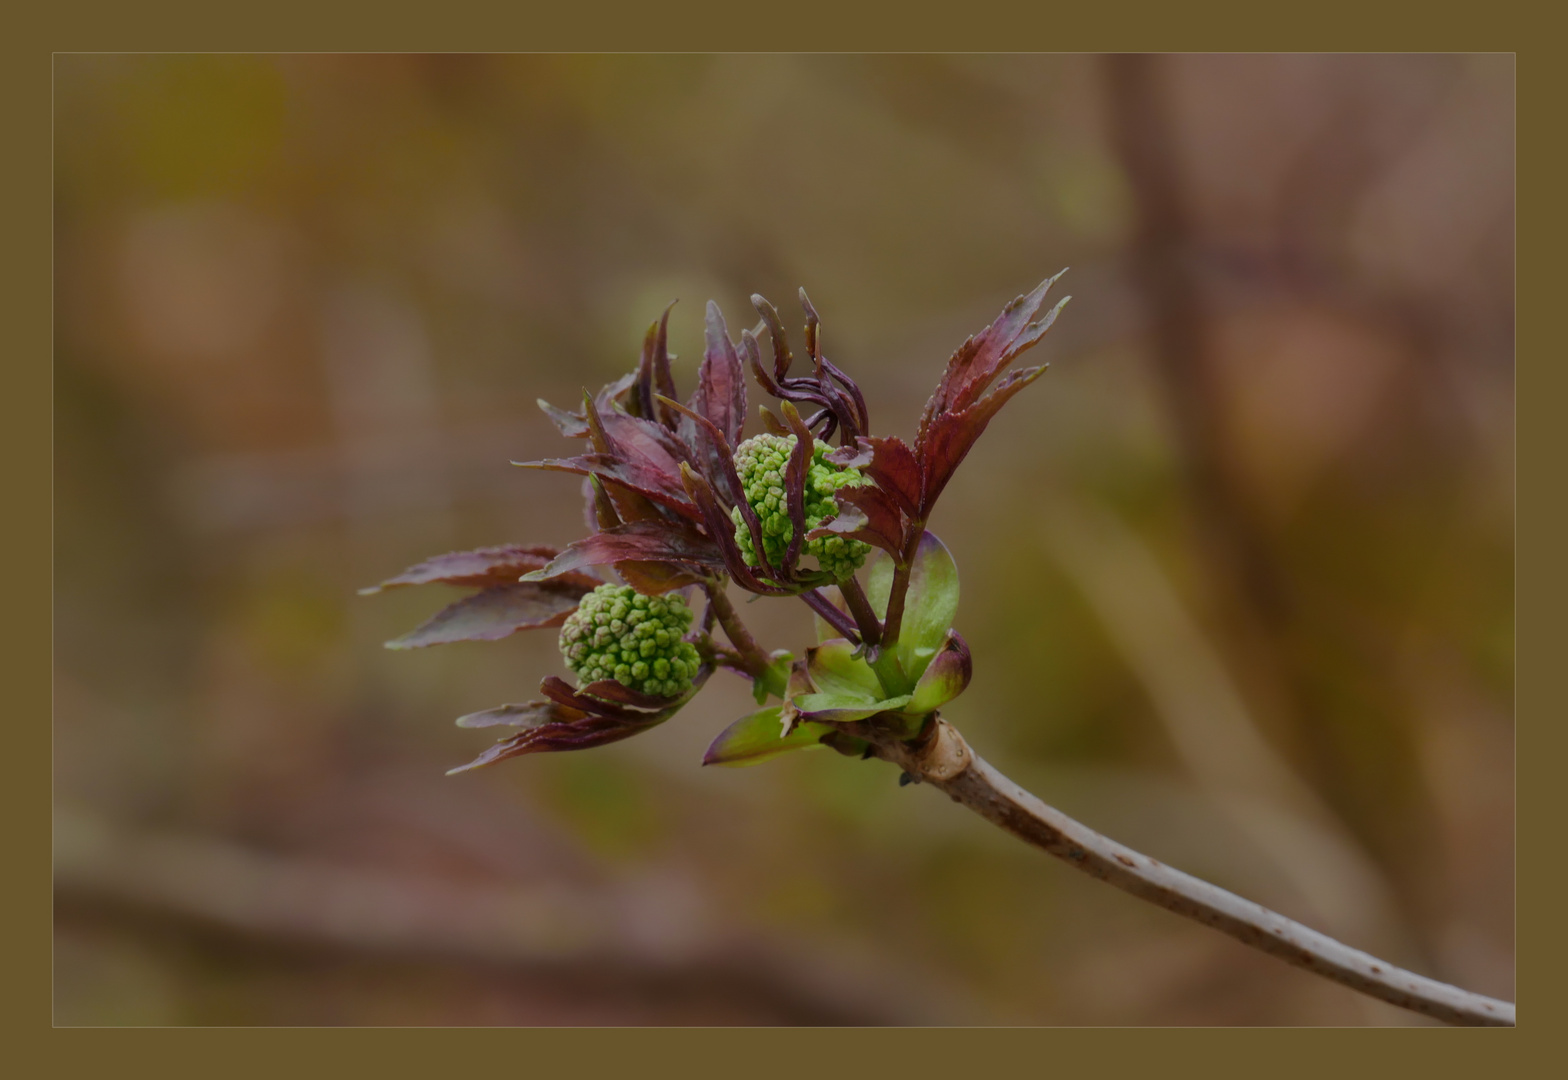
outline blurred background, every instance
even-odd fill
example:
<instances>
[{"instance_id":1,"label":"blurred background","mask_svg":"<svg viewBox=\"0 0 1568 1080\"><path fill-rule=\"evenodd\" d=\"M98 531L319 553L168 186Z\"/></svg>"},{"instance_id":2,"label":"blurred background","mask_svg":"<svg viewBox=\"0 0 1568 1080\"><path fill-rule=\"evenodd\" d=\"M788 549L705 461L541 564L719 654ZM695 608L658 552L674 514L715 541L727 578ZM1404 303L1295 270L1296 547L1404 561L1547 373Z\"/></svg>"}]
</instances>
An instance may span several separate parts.
<instances>
[{"instance_id":1,"label":"blurred background","mask_svg":"<svg viewBox=\"0 0 1568 1080\"><path fill-rule=\"evenodd\" d=\"M58 56L56 63L56 1022L62 1025L1413 1024L1419 1019L1317 979L1072 871L878 763L805 753L740 770L699 768L708 740L751 706L746 685L724 673L668 725L618 745L444 777L492 741L453 718L531 694L560 664L552 631L395 654L380 647L461 593L435 586L360 598L354 592L437 552L509 542L565 544L583 531L577 480L509 466L567 449L534 400L569 405L635 364L643 329L671 299L677 384L690 392L709 297L739 334L760 291L798 328L800 285L823 315L826 352L865 388L875 431L908 437L950 351L1051 272L1075 298L1029 359L1053 369L1001 413L946 492L932 525L958 558L975 682L946 712L978 750L1028 788L1112 837L1414 970L1491 995L1513 995L1513 60L1499 55ZM771 600L742 610L765 646L800 648L812 631L805 605Z\"/></svg>"}]
</instances>

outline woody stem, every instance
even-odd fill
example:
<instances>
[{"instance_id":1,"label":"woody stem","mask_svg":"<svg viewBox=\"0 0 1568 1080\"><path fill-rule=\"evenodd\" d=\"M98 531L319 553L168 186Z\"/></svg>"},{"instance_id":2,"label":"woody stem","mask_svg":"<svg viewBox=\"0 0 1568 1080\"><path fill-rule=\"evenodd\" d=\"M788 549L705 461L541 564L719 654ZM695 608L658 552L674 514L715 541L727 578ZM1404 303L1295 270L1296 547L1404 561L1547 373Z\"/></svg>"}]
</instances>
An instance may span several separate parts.
<instances>
[{"instance_id":1,"label":"woody stem","mask_svg":"<svg viewBox=\"0 0 1568 1080\"><path fill-rule=\"evenodd\" d=\"M906 599L911 577L913 563L925 530L923 520L909 531L909 540L895 562L894 572L889 595L886 619L883 626L882 644L889 648L896 644L899 638Z\"/></svg>"},{"instance_id":2,"label":"woody stem","mask_svg":"<svg viewBox=\"0 0 1568 1080\"><path fill-rule=\"evenodd\" d=\"M1014 835L1078 869L1146 901L1209 926L1249 946L1366 995L1454 1025L1514 1026L1516 1008L1509 1002L1490 998L1402 969L1107 838L1027 792L973 752L955 728L939 720L913 741L865 723L842 725L846 731L871 743L871 752Z\"/></svg>"},{"instance_id":3,"label":"woody stem","mask_svg":"<svg viewBox=\"0 0 1568 1080\"><path fill-rule=\"evenodd\" d=\"M724 590L723 581L712 583L704 583L703 587L710 607L735 649L746 673L759 680L769 683L772 664L770 659L741 620Z\"/></svg>"}]
</instances>

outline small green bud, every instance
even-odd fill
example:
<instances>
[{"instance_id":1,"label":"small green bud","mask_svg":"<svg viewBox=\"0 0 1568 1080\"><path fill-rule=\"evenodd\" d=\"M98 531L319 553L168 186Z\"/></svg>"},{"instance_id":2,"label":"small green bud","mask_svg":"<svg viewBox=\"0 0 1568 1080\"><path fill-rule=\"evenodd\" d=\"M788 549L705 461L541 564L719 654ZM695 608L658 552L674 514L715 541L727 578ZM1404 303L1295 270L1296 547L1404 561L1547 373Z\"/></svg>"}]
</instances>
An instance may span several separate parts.
<instances>
[{"instance_id":1,"label":"small green bud","mask_svg":"<svg viewBox=\"0 0 1568 1080\"><path fill-rule=\"evenodd\" d=\"M562 626L559 644L568 668L577 676L579 688L610 678L633 690L650 695L672 697L687 692L700 665L695 646L682 639L692 623L693 614L678 594L647 598L628 586L604 584L587 594Z\"/></svg>"},{"instance_id":2,"label":"small green bud","mask_svg":"<svg viewBox=\"0 0 1568 1080\"><path fill-rule=\"evenodd\" d=\"M794 530L789 516L785 480L788 460L796 445L796 437L762 434L742 442L735 451L735 464L747 501L759 519L767 561L781 567ZM818 441L806 475L804 509L808 532L838 512L834 493L839 487L866 482L858 469L838 467L824 460L831 448ZM871 550L868 544L844 537L832 536L806 540L800 553L814 557L821 569L840 581L854 574ZM736 529L734 538L748 566L760 567L750 532L738 507L731 514Z\"/></svg>"}]
</instances>

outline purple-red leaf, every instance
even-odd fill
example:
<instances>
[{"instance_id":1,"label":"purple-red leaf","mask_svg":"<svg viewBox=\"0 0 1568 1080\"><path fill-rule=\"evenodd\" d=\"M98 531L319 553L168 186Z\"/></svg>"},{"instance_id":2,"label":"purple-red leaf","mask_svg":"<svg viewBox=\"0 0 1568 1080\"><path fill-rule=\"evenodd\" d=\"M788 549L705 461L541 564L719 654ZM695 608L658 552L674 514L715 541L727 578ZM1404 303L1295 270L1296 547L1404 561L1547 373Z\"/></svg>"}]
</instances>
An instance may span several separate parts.
<instances>
[{"instance_id":1,"label":"purple-red leaf","mask_svg":"<svg viewBox=\"0 0 1568 1080\"><path fill-rule=\"evenodd\" d=\"M1030 293L1016 298L1007 305L995 321L978 334L965 341L950 359L941 381L926 406L920 422L917 446L923 441L932 422L945 413L963 409L972 404L1011 360L1038 341L1050 327L1067 297L1038 322L1031 322L1043 304L1046 293L1065 270L1044 281Z\"/></svg>"},{"instance_id":2,"label":"purple-red leaf","mask_svg":"<svg viewBox=\"0 0 1568 1080\"><path fill-rule=\"evenodd\" d=\"M734 344L728 337L726 325L717 303L709 301L706 312L705 356L699 370L698 385L689 403L692 410L713 422L732 445L739 443L745 419L746 401L744 376Z\"/></svg>"},{"instance_id":3,"label":"purple-red leaf","mask_svg":"<svg viewBox=\"0 0 1568 1080\"><path fill-rule=\"evenodd\" d=\"M787 377L793 358L788 345L786 332L776 309L772 304L759 294L753 294L750 299L754 307L763 319L768 331L774 359L773 370L774 378L781 380ZM763 375L759 375L759 382L766 384L773 380L766 380Z\"/></svg>"},{"instance_id":4,"label":"purple-red leaf","mask_svg":"<svg viewBox=\"0 0 1568 1080\"><path fill-rule=\"evenodd\" d=\"M530 717L524 730L493 745L468 764L449 770L448 776L524 754L585 749L610 743L647 731L665 718L658 715L636 719L596 715L552 702L537 702L538 711Z\"/></svg>"},{"instance_id":5,"label":"purple-red leaf","mask_svg":"<svg viewBox=\"0 0 1568 1080\"><path fill-rule=\"evenodd\" d=\"M722 551L726 566L737 582L754 592L769 591L755 587L756 578L745 563L733 538L733 526L725 503L720 502L720 495L741 514L743 523L751 535L764 575L777 577L768 559L763 541L760 521L747 500L736 469L730 443L715 423L676 402L661 398L662 402L680 414L684 430L688 424L698 447L697 470L685 464L681 465L681 480L687 495L694 500L705 524Z\"/></svg>"},{"instance_id":6,"label":"purple-red leaf","mask_svg":"<svg viewBox=\"0 0 1568 1080\"><path fill-rule=\"evenodd\" d=\"M585 418L595 457L616 462L617 471L628 477L641 477L641 484L608 483L608 493L621 519L628 521L662 521L664 517L644 490L651 486L673 494L679 463L686 455L685 448L675 435L657 422L628 414L612 401L603 408L585 394ZM657 328L650 327L650 338Z\"/></svg>"},{"instance_id":7,"label":"purple-red leaf","mask_svg":"<svg viewBox=\"0 0 1568 1080\"><path fill-rule=\"evenodd\" d=\"M564 436L578 438L588 437L589 428L583 415L571 413L550 404L542 399L537 399L537 404L553 422Z\"/></svg>"},{"instance_id":8,"label":"purple-red leaf","mask_svg":"<svg viewBox=\"0 0 1568 1080\"><path fill-rule=\"evenodd\" d=\"M827 460L836 464L859 468L885 492L896 500L900 509L912 519L920 517L921 481L921 468L915 454L905 442L895 436L861 437L851 446L843 447L827 456Z\"/></svg>"},{"instance_id":9,"label":"purple-red leaf","mask_svg":"<svg viewBox=\"0 0 1568 1080\"><path fill-rule=\"evenodd\" d=\"M625 561L687 564L723 570L725 564L721 552L709 538L676 522L626 522L573 543L545 567L527 576L528 581L546 581L581 567L611 564Z\"/></svg>"},{"instance_id":10,"label":"purple-red leaf","mask_svg":"<svg viewBox=\"0 0 1568 1080\"><path fill-rule=\"evenodd\" d=\"M558 626L563 623L589 589L578 583L515 583L491 587L448 606L413 631L385 644L388 649L405 649L461 641L498 640L522 629Z\"/></svg>"},{"instance_id":11,"label":"purple-red leaf","mask_svg":"<svg viewBox=\"0 0 1568 1080\"><path fill-rule=\"evenodd\" d=\"M934 420L921 447L924 489L922 495L922 509L927 515L950 478L998 410L1014 395L1045 372L1046 366L1042 365L1011 373L975 403L960 411L946 413Z\"/></svg>"},{"instance_id":12,"label":"purple-red leaf","mask_svg":"<svg viewBox=\"0 0 1568 1080\"><path fill-rule=\"evenodd\" d=\"M1040 340L1052 324L1068 297L1037 319L1048 290L1065 270L1041 283L1035 290L1010 302L990 326L964 343L950 359L942 379L923 410L915 446L921 476L919 518L926 520L937 498L954 471L1002 404L1040 374L1044 367L1016 373L992 389L992 384L1011 360Z\"/></svg>"},{"instance_id":13,"label":"purple-red leaf","mask_svg":"<svg viewBox=\"0 0 1568 1080\"><path fill-rule=\"evenodd\" d=\"M635 384L637 373L633 371L624 375L613 382L604 386L598 394L594 396L594 403L601 412L609 411L614 404L626 396L629 389Z\"/></svg>"},{"instance_id":14,"label":"purple-red leaf","mask_svg":"<svg viewBox=\"0 0 1568 1080\"><path fill-rule=\"evenodd\" d=\"M507 704L460 717L455 722L457 726L467 728L481 728L499 726L534 727L553 719L558 706L551 702L534 701L522 704Z\"/></svg>"},{"instance_id":15,"label":"purple-red leaf","mask_svg":"<svg viewBox=\"0 0 1568 1080\"><path fill-rule=\"evenodd\" d=\"M653 596L701 582L705 578L695 572L681 569L674 564L649 561L623 561L613 564L616 571L626 583L644 595Z\"/></svg>"},{"instance_id":16,"label":"purple-red leaf","mask_svg":"<svg viewBox=\"0 0 1568 1080\"><path fill-rule=\"evenodd\" d=\"M672 301L663 312L659 321L652 357L653 381L653 394L673 398L677 396L670 365L671 357L667 348L668 338L667 329L670 312L676 301ZM673 429L676 422L674 416L666 410L660 410L660 416L665 426Z\"/></svg>"},{"instance_id":17,"label":"purple-red leaf","mask_svg":"<svg viewBox=\"0 0 1568 1080\"><path fill-rule=\"evenodd\" d=\"M434 556L377 585L359 590L360 595L370 595L389 588L434 583L479 587L514 583L522 574L542 568L559 553L555 547L503 545Z\"/></svg>"},{"instance_id":18,"label":"purple-red leaf","mask_svg":"<svg viewBox=\"0 0 1568 1080\"><path fill-rule=\"evenodd\" d=\"M644 463L619 460L603 454L591 453L572 458L512 463L523 467L593 476L618 484L693 519L697 517L695 509L679 485L679 477L662 471Z\"/></svg>"},{"instance_id":19,"label":"purple-red leaf","mask_svg":"<svg viewBox=\"0 0 1568 1080\"><path fill-rule=\"evenodd\" d=\"M609 409L595 409L597 423L610 448L607 452L617 457L642 463L664 473L674 475L680 461L686 459L687 453L684 444L672 431L656 421L637 417L613 407Z\"/></svg>"},{"instance_id":20,"label":"purple-red leaf","mask_svg":"<svg viewBox=\"0 0 1568 1080\"><path fill-rule=\"evenodd\" d=\"M527 753L575 750L603 745L647 731L675 714L703 685L714 669L707 663L698 672L689 691L676 697L654 697L637 692L612 681L595 682L580 692L558 677L550 676L541 682L540 689L547 699L520 705L508 705L463 717L458 723L467 727L506 725L522 726L524 730L495 744L468 764L449 771L449 775Z\"/></svg>"},{"instance_id":21,"label":"purple-red leaf","mask_svg":"<svg viewBox=\"0 0 1568 1080\"><path fill-rule=\"evenodd\" d=\"M972 676L972 658L969 648L956 630L949 630L947 640L943 647L931 660L916 684L908 711L915 713L928 713L942 707L958 696L967 688Z\"/></svg>"},{"instance_id":22,"label":"purple-red leaf","mask_svg":"<svg viewBox=\"0 0 1568 1080\"><path fill-rule=\"evenodd\" d=\"M556 425L564 436L585 439L591 435L586 413L572 413L554 406L538 398L536 403ZM625 396L636 380L638 374L634 371L605 386L591 399L601 412L609 410L614 402Z\"/></svg>"},{"instance_id":23,"label":"purple-red leaf","mask_svg":"<svg viewBox=\"0 0 1568 1080\"><path fill-rule=\"evenodd\" d=\"M636 393L631 400L634 407L629 410L636 416L651 419L656 416L653 399L654 391L653 355L659 331L659 323L656 319L647 329L637 370Z\"/></svg>"},{"instance_id":24,"label":"purple-red leaf","mask_svg":"<svg viewBox=\"0 0 1568 1080\"><path fill-rule=\"evenodd\" d=\"M540 691L550 700L563 707L615 719L632 720L644 719L658 710L625 706L607 699L586 695L557 676L548 676L540 682ZM669 705L680 699L660 699L665 706Z\"/></svg>"},{"instance_id":25,"label":"purple-red leaf","mask_svg":"<svg viewBox=\"0 0 1568 1080\"><path fill-rule=\"evenodd\" d=\"M592 517L588 522L589 528L603 531L623 524L621 516L605 485L598 477L590 476L584 480L588 488Z\"/></svg>"},{"instance_id":26,"label":"purple-red leaf","mask_svg":"<svg viewBox=\"0 0 1568 1080\"><path fill-rule=\"evenodd\" d=\"M719 427L709 419L672 400L660 397L659 401L678 415L683 435L692 451L690 465L716 495L721 495L728 504L743 507L743 513L755 517L746 506L745 496L734 462L732 445ZM688 495L692 494L685 478L683 465L682 482Z\"/></svg>"},{"instance_id":27,"label":"purple-red leaf","mask_svg":"<svg viewBox=\"0 0 1568 1080\"><path fill-rule=\"evenodd\" d=\"M793 403L785 400L780 407L783 416L796 440L787 463L784 476L787 509L792 525L791 537L786 549L783 568L787 574L796 566L801 547L805 541L806 526L805 505L805 485L814 450L814 439L809 429L801 419ZM765 560L764 548L758 547L759 559Z\"/></svg>"},{"instance_id":28,"label":"purple-red leaf","mask_svg":"<svg viewBox=\"0 0 1568 1080\"><path fill-rule=\"evenodd\" d=\"M656 712L668 707L683 696L670 697L661 695L651 695L634 690L612 679L596 681L581 689L580 694L602 701L610 702L643 712Z\"/></svg>"},{"instance_id":29,"label":"purple-red leaf","mask_svg":"<svg viewBox=\"0 0 1568 1080\"><path fill-rule=\"evenodd\" d=\"M656 715L661 718L672 715L702 687L713 670L712 664L704 664L694 677L692 686L682 694L674 696L654 696L635 691L613 680L601 680L579 690L557 676L548 676L540 682L540 691L550 700L562 706L611 718L645 720Z\"/></svg>"},{"instance_id":30,"label":"purple-red leaf","mask_svg":"<svg viewBox=\"0 0 1568 1080\"><path fill-rule=\"evenodd\" d=\"M880 488L867 484L842 486L835 493L838 504L838 514L807 534L808 539L829 535L840 535L867 543L897 556L903 551L905 519L892 498Z\"/></svg>"},{"instance_id":31,"label":"purple-red leaf","mask_svg":"<svg viewBox=\"0 0 1568 1080\"><path fill-rule=\"evenodd\" d=\"M625 522L662 522L667 520L665 515L652 500L638 492L618 483L602 481L597 476L591 478L600 482L608 499L615 510L617 520L614 524Z\"/></svg>"}]
</instances>

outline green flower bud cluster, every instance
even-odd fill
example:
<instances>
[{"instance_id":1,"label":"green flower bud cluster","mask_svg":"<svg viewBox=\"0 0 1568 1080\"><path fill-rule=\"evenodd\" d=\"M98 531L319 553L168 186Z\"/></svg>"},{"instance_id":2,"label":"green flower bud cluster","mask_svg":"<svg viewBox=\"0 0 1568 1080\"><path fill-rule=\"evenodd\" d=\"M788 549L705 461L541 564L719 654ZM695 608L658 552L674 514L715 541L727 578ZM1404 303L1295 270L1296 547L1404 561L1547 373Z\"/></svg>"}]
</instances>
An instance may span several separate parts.
<instances>
[{"instance_id":1,"label":"green flower bud cluster","mask_svg":"<svg viewBox=\"0 0 1568 1080\"><path fill-rule=\"evenodd\" d=\"M788 460L797 443L796 437L765 434L743 441L735 451L735 464L748 502L760 521L765 553L771 566L781 566L794 532L788 511L785 476ZM840 487L865 482L858 469L839 467L823 460L831 448L818 441L808 471L803 496L807 531L817 528L824 519L834 516L838 510L834 493ZM868 544L839 536L806 540L800 551L815 558L820 568L837 580L844 580L857 570L871 550ZM737 507L731 515L736 526L735 539L748 566L760 566L749 529Z\"/></svg>"},{"instance_id":2,"label":"green flower bud cluster","mask_svg":"<svg viewBox=\"0 0 1568 1080\"><path fill-rule=\"evenodd\" d=\"M689 690L700 663L694 645L682 639L692 622L693 614L679 595L644 596L627 586L603 584L584 597L575 612L564 623L559 642L568 668L577 676L579 688L601 680L612 679L633 690L650 695L675 696Z\"/></svg>"}]
</instances>

